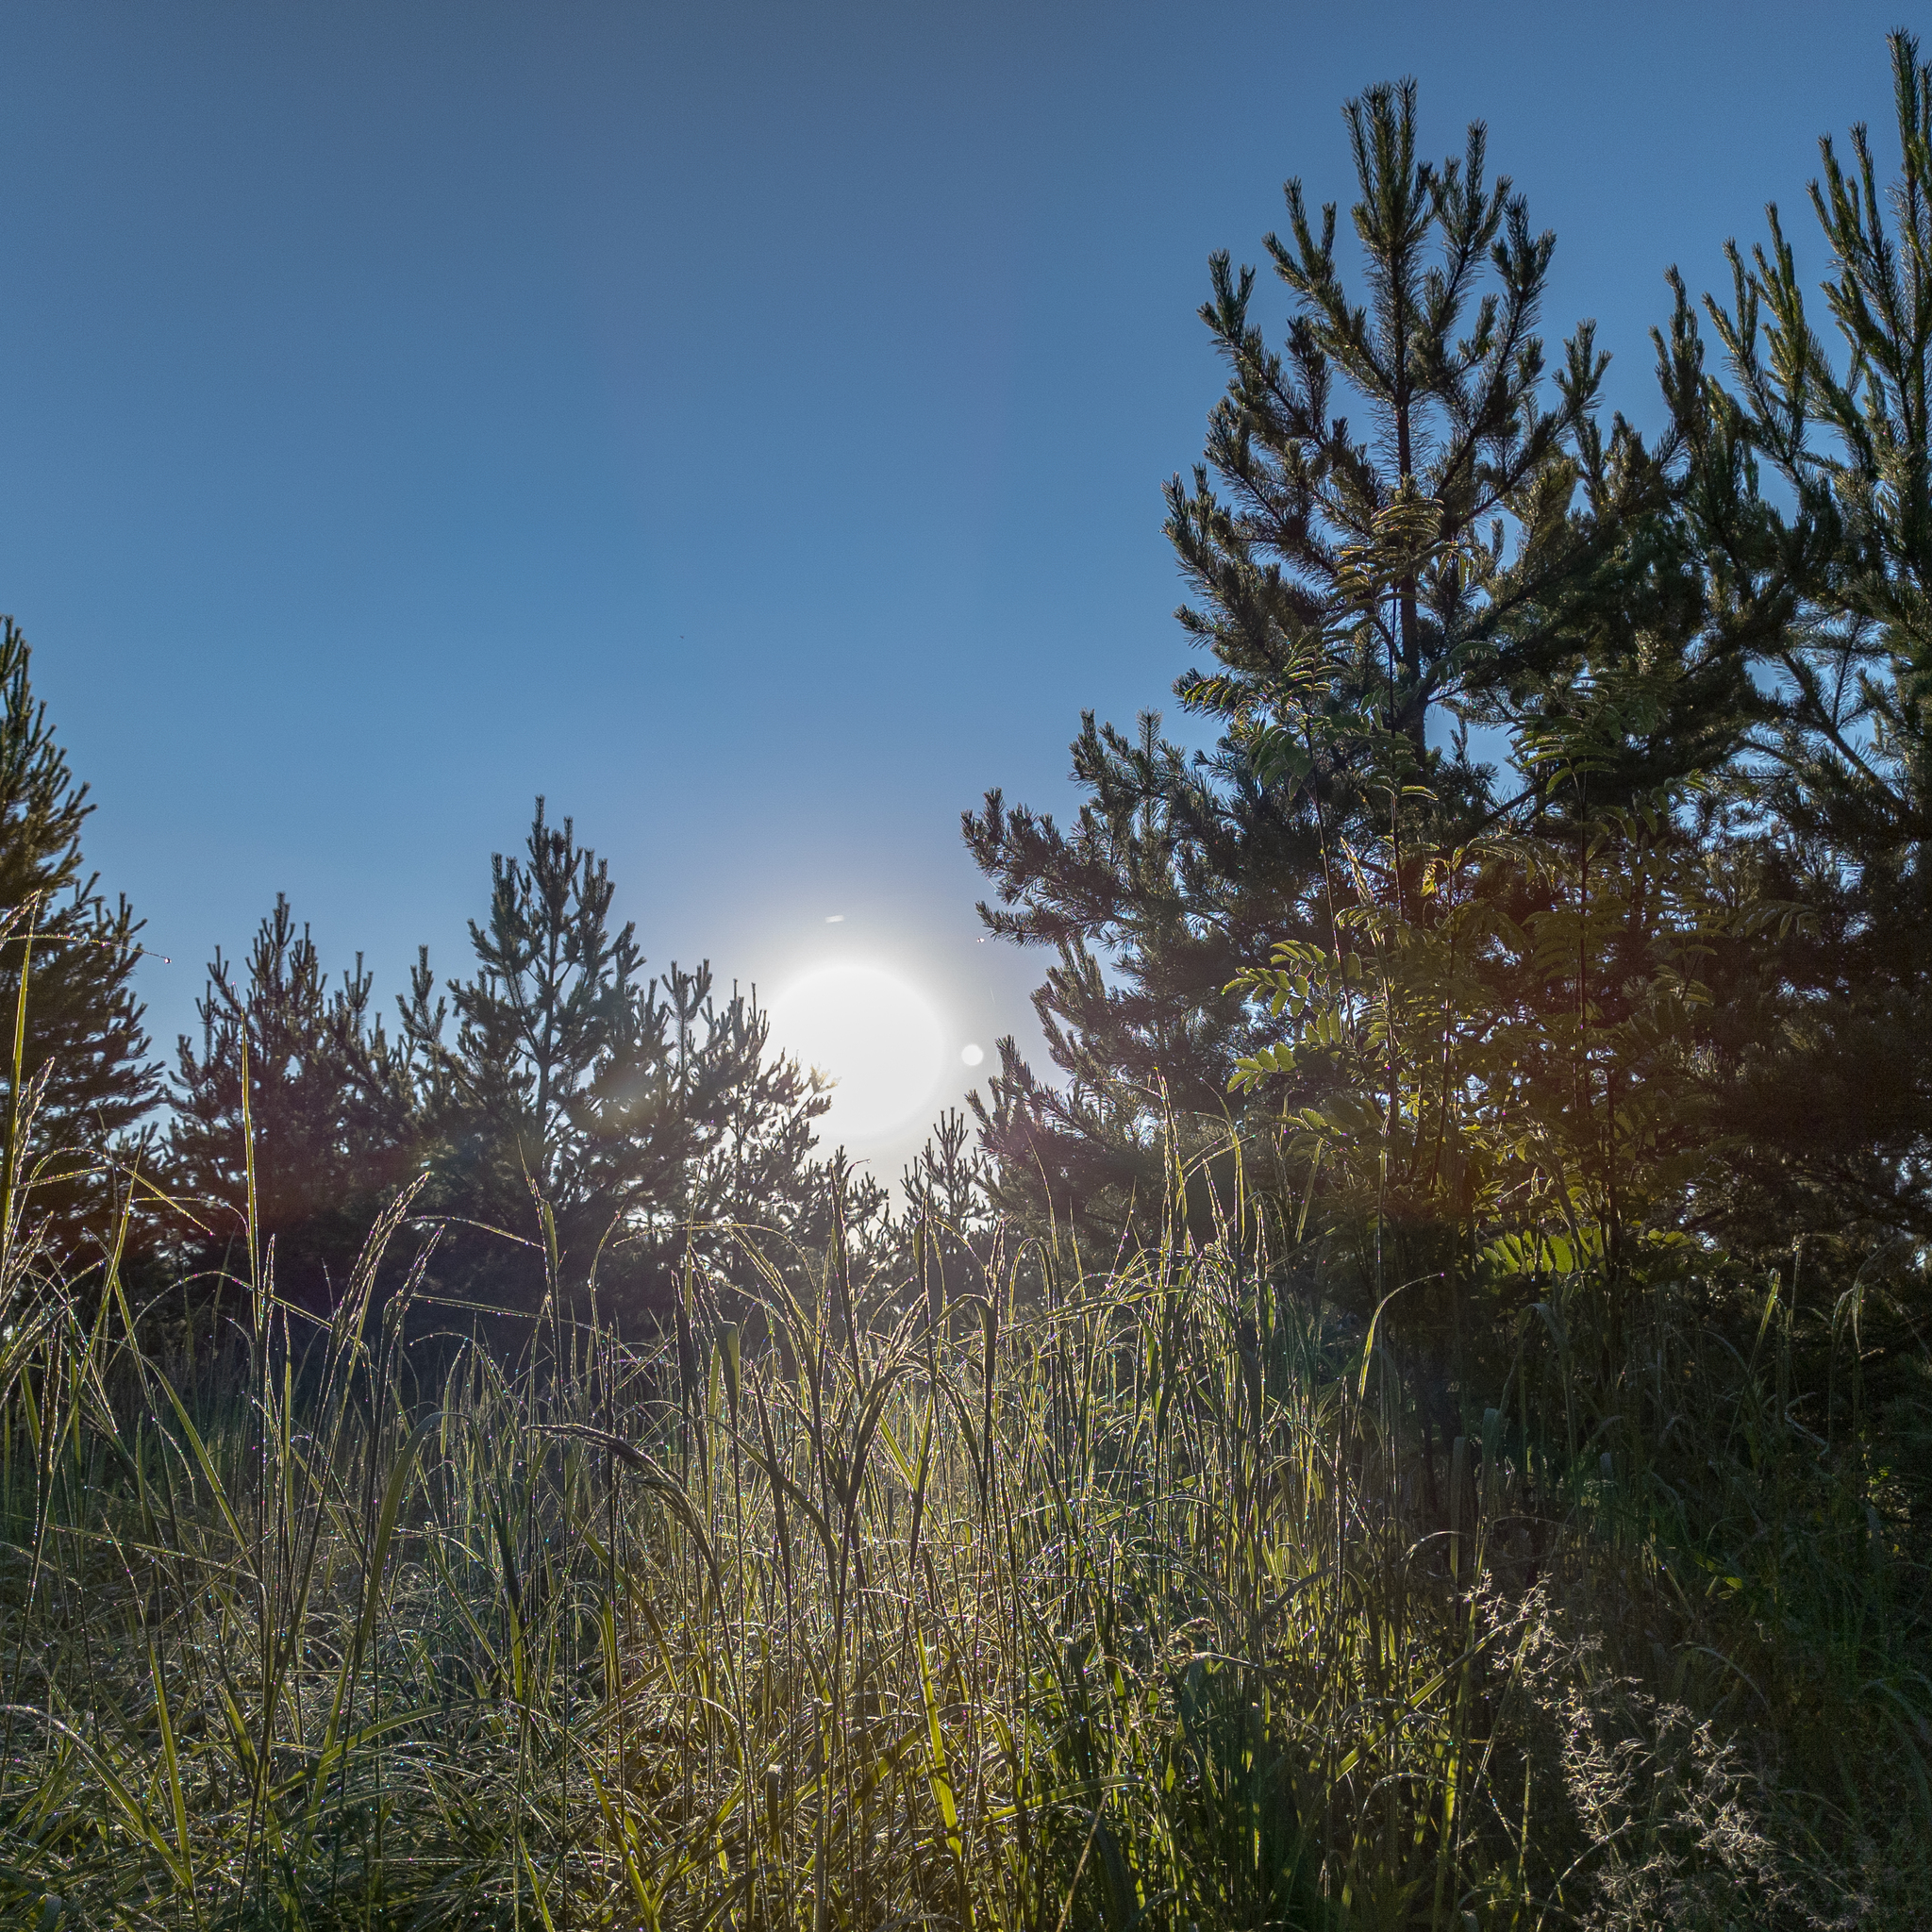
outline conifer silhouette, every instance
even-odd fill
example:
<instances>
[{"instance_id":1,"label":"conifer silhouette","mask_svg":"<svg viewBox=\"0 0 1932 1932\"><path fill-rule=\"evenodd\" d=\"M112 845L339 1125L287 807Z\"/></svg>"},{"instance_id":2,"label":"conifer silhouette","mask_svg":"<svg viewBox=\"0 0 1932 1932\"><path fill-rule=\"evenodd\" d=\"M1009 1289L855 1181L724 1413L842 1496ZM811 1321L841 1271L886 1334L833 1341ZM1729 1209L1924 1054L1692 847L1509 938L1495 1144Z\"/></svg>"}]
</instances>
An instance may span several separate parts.
<instances>
[{"instance_id":1,"label":"conifer silhouette","mask_svg":"<svg viewBox=\"0 0 1932 1932\"><path fill-rule=\"evenodd\" d=\"M124 896L109 904L83 858L81 834L92 808L85 785L76 782L29 679L30 648L12 618L0 618L0 1005L11 1044L17 1021L23 1025L17 1079L8 1112L18 1131L8 1136L8 1184L16 1205L75 1263L98 1258L110 1236L119 1190L110 1164L159 1097L159 1084L133 981L141 925Z\"/></svg>"}]
</instances>

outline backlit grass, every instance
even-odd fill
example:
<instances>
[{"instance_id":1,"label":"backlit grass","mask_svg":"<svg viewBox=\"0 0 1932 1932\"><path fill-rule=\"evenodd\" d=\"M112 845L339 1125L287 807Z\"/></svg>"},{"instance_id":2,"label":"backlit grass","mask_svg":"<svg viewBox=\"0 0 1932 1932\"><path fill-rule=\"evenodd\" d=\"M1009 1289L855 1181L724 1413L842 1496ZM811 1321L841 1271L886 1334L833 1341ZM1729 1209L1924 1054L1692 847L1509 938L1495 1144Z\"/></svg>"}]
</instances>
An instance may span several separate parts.
<instances>
[{"instance_id":1,"label":"backlit grass","mask_svg":"<svg viewBox=\"0 0 1932 1932\"><path fill-rule=\"evenodd\" d=\"M1531 1336L1511 1386L1449 1441L1419 1430L1397 1353L1332 1316L1256 1217L1085 1266L1070 1244L984 1253L925 1238L899 1269L774 1269L750 1239L687 1280L678 1326L657 1345L625 1345L559 1292L519 1361L430 1341L414 1281L374 1304L376 1257L422 1238L396 1210L326 1330L306 1329L263 1281L228 1310L243 1344L160 1345L118 1287L73 1293L8 1229L8 1324L0 1350L1 1917L8 1925L72 1926L1191 1927L1909 1923L1926 1878L1922 1576L1893 1543L1884 1497L1810 1444L1793 1415L1789 1310L1768 1294L1755 1358L1675 1324L1661 1303L1633 1322L1623 1359L1592 1379ZM1578 1335L1589 1281L1552 1288ZM1565 1419L1542 1447L1531 1399Z\"/></svg>"}]
</instances>

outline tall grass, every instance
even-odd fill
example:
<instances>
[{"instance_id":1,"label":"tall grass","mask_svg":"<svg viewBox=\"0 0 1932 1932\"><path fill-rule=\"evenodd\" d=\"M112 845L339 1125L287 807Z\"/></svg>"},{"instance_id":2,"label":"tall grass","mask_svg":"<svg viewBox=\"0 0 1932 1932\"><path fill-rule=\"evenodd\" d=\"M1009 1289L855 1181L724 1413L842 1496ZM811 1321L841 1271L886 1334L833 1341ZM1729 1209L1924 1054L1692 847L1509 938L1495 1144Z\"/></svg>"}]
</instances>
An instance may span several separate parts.
<instances>
[{"instance_id":1,"label":"tall grass","mask_svg":"<svg viewBox=\"0 0 1932 1932\"><path fill-rule=\"evenodd\" d=\"M1873 1473L1824 1457L1796 1417L1788 1291L1767 1288L1755 1357L1687 1325L1688 1294L1624 1311L1608 1366L1589 1329L1590 1282L1556 1282L1506 1388L1447 1442L1420 1426L1400 1349L1324 1311L1317 1277L1239 1202L1217 1233L1087 1261L1071 1241L981 1252L922 1229L909 1262L867 1273L839 1253L781 1268L749 1234L685 1279L675 1327L658 1344L625 1344L558 1287L521 1359L426 1341L419 1266L378 1300L382 1257L418 1235L402 1202L378 1229L335 1317L311 1331L275 1300L266 1254L218 1334L158 1341L112 1269L84 1295L45 1269L9 1205L0 1280L0 1913L8 1925L221 1927L1174 1927L1909 1924L1927 1892L1923 1579L1903 1556Z\"/></svg>"}]
</instances>

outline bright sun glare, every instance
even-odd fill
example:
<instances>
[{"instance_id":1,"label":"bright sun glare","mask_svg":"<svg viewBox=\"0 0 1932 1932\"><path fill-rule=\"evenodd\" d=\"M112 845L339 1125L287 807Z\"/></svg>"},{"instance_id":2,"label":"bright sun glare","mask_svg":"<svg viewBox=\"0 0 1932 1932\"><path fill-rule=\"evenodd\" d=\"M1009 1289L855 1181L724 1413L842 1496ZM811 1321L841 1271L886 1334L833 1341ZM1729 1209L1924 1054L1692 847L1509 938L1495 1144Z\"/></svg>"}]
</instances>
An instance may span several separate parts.
<instances>
[{"instance_id":1,"label":"bright sun glare","mask_svg":"<svg viewBox=\"0 0 1932 1932\"><path fill-rule=\"evenodd\" d=\"M791 986L772 1006L774 1043L837 1081L825 1128L830 1138L860 1143L908 1124L932 1098L946 1057L941 1024L932 1009L910 987L878 967L836 963L817 969Z\"/></svg>"}]
</instances>

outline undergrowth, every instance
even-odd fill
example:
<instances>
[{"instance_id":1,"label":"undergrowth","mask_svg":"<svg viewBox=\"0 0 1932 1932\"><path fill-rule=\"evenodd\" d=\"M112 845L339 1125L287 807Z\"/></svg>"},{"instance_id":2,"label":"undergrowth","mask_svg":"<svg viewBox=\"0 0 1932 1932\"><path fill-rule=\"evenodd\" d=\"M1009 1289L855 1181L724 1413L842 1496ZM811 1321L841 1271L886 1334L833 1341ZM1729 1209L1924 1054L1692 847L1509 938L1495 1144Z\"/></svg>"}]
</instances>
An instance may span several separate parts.
<instances>
[{"instance_id":1,"label":"undergrowth","mask_svg":"<svg viewBox=\"0 0 1932 1932\"><path fill-rule=\"evenodd\" d=\"M750 1235L687 1274L675 1331L628 1344L558 1288L519 1360L429 1333L420 1269L378 1299L379 1257L422 1235L402 1202L380 1225L332 1322L315 1328L275 1299L269 1257L229 1317L239 1343L166 1344L111 1271L85 1295L52 1272L9 1210L0 1373L0 1918L37 1927L807 1927L1192 1928L1912 1924L1931 1889L1923 1568L1863 1438L1830 1442L1807 1426L1789 1291L1764 1284L1752 1348L1696 1322L1694 1283L1624 1310L1620 1355L1584 1370L1589 1276L1553 1281L1505 1388L1444 1441L1422 1424L1399 1347L1329 1311L1256 1211L1088 1266L1071 1241L970 1253L928 1226L900 1268L774 1262Z\"/></svg>"}]
</instances>

